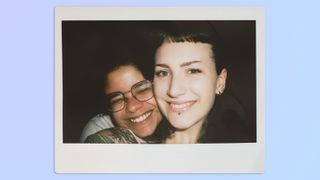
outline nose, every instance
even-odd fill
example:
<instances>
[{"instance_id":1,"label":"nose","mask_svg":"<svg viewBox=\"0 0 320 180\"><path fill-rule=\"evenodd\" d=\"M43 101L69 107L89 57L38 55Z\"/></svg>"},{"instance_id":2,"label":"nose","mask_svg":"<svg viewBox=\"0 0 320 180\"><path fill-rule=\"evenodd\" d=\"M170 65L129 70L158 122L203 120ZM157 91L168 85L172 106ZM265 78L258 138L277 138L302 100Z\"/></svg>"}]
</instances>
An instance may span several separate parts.
<instances>
[{"instance_id":1,"label":"nose","mask_svg":"<svg viewBox=\"0 0 320 180\"><path fill-rule=\"evenodd\" d=\"M185 84L184 80L178 77L173 75L171 78L168 91L167 90L167 95L170 97L174 98L184 94L185 92Z\"/></svg>"},{"instance_id":2,"label":"nose","mask_svg":"<svg viewBox=\"0 0 320 180\"><path fill-rule=\"evenodd\" d=\"M141 103L143 102L138 101L138 100L131 96L131 98L130 96L127 100L126 111L132 113L136 112L137 110L141 108L143 104Z\"/></svg>"}]
</instances>

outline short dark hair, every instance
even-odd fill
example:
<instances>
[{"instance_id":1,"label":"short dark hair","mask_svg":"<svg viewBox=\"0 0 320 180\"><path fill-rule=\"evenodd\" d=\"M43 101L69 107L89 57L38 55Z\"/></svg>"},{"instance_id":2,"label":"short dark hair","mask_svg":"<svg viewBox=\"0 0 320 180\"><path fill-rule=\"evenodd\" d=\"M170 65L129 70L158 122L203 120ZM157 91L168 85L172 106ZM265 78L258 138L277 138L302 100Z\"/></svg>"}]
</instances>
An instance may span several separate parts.
<instances>
[{"instance_id":1,"label":"short dark hair","mask_svg":"<svg viewBox=\"0 0 320 180\"><path fill-rule=\"evenodd\" d=\"M153 77L153 70L149 70L152 68L146 63L145 62L145 58L144 56L140 56L134 53L130 52L121 52L118 54L101 53L97 59L99 64L98 65L96 70L98 71L97 76L98 86L96 87L100 90L96 93L98 93L103 97L100 101L101 107L103 107L103 112L109 115L112 115L107 109L109 105L107 104L105 91L106 83L108 83L106 80L108 74L109 74L124 66L131 66L141 72L145 79L147 79L151 80ZM118 82L121 83L127 83L125 82Z\"/></svg>"},{"instance_id":2,"label":"short dark hair","mask_svg":"<svg viewBox=\"0 0 320 180\"><path fill-rule=\"evenodd\" d=\"M213 23L209 21L163 21L159 22L159 28L150 34L150 40L152 41L154 52L155 53L158 48L166 41L173 42L173 43L177 42L184 42L205 43L210 44L212 52L216 67L218 73L224 68L224 64L222 63L221 46L219 37L216 31Z\"/></svg>"},{"instance_id":3,"label":"short dark hair","mask_svg":"<svg viewBox=\"0 0 320 180\"><path fill-rule=\"evenodd\" d=\"M221 47L219 43L220 40L218 34L215 29L213 23L208 21L161 21L157 23L157 27L155 27L154 31L150 33L149 38L151 42L154 56L158 48L165 42L179 43L180 42L207 43L211 45L212 54L217 73L219 74L225 66L222 62ZM165 118L159 125L156 131L153 136L157 139L164 140L169 137L174 133L175 129ZM207 126L207 122L205 122L202 127L199 140L201 142L206 142L206 138L205 134Z\"/></svg>"}]
</instances>

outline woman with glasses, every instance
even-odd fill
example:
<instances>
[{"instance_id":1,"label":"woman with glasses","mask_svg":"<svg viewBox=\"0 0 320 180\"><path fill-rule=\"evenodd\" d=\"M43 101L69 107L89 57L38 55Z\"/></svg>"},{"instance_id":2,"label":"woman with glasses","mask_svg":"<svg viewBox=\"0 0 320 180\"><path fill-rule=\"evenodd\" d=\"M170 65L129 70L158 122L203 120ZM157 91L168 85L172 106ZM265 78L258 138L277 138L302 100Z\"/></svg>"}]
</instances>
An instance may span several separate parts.
<instances>
[{"instance_id":1,"label":"woman with glasses","mask_svg":"<svg viewBox=\"0 0 320 180\"><path fill-rule=\"evenodd\" d=\"M105 89L107 108L116 127L100 131L88 137L85 142L88 143L152 143L153 139L150 137L155 131L162 118L154 98L153 95L152 83L145 78L137 66L131 62L127 62L114 66L106 72L105 81Z\"/></svg>"}]
</instances>

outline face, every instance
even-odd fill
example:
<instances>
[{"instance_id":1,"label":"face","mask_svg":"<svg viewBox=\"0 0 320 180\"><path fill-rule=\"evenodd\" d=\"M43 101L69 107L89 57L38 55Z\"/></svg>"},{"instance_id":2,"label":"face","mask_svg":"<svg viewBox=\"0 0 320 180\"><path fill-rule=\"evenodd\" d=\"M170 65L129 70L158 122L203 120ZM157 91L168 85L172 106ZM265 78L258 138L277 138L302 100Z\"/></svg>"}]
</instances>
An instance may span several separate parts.
<instances>
[{"instance_id":1,"label":"face","mask_svg":"<svg viewBox=\"0 0 320 180\"><path fill-rule=\"evenodd\" d=\"M159 111L156 103L154 97L144 102L140 102L132 96L131 92L129 92L134 85L139 82L145 80L141 72L131 65L126 65L119 68L113 71L106 76L106 83L105 90L106 94L117 92L125 93L126 102L125 107L121 110L113 113L113 118L117 126L128 129L132 130L136 135L142 138L153 134L162 117Z\"/></svg>"},{"instance_id":2,"label":"face","mask_svg":"<svg viewBox=\"0 0 320 180\"><path fill-rule=\"evenodd\" d=\"M155 68L154 87L155 94L159 107L164 115L175 128L182 130L190 128L198 123L202 123L206 118L208 113L213 106L216 93L220 93L224 89L226 76L226 70L223 70L220 75L217 74L210 44L203 43L183 42L176 43L168 42L164 42L157 50L155 57L156 64Z\"/></svg>"}]
</instances>

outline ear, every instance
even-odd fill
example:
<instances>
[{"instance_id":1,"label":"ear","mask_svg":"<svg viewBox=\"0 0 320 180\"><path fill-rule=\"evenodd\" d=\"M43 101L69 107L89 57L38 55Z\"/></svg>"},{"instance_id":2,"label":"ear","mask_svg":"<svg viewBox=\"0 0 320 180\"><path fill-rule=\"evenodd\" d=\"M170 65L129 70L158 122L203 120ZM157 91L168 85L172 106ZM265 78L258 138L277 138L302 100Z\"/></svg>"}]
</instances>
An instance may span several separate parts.
<instances>
[{"instance_id":1,"label":"ear","mask_svg":"<svg viewBox=\"0 0 320 180\"><path fill-rule=\"evenodd\" d=\"M224 68L224 70L223 68L218 76L216 86L216 93L217 95L221 95L224 92L226 84L227 74L227 69Z\"/></svg>"}]
</instances>

